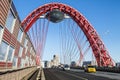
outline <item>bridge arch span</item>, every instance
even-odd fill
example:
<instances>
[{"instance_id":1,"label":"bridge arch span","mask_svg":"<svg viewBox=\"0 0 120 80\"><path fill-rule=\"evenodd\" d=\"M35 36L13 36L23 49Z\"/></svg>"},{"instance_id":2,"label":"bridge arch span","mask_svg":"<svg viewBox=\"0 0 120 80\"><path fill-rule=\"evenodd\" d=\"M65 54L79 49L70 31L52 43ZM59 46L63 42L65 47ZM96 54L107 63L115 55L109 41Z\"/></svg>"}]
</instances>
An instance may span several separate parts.
<instances>
[{"instance_id":1,"label":"bridge arch span","mask_svg":"<svg viewBox=\"0 0 120 80\"><path fill-rule=\"evenodd\" d=\"M54 9L58 9L63 12L69 15L79 26L82 30L86 36L89 42L95 57L97 62L98 66L113 66L114 64L114 63L103 43L98 34L94 28L92 26L82 14L73 8L65 4L59 3L48 3L50 4L46 4L42 6L40 6L40 7L36 9L27 16L23 21L21 25L26 33L31 27L36 20L42 15L48 12L53 10Z\"/></svg>"}]
</instances>

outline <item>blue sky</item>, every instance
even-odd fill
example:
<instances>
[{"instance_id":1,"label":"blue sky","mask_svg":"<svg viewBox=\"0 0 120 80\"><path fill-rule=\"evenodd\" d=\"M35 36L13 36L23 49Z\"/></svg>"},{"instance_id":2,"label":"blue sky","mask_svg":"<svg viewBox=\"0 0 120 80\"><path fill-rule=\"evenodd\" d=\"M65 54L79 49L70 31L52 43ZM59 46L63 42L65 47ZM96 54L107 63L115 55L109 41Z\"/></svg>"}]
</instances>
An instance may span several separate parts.
<instances>
[{"instance_id":1,"label":"blue sky","mask_svg":"<svg viewBox=\"0 0 120 80\"><path fill-rule=\"evenodd\" d=\"M14 3L20 17L21 21L31 12L35 9L47 3L54 2L60 2L69 5L74 8L76 9L86 17L88 21L92 24L102 39L112 58L117 62L119 61L120 63L120 0L13 0ZM47 40L45 52L47 54L44 54L43 59L51 60L50 59L52 58L53 54L59 53L59 48L57 44L54 46L56 47L51 48L50 45L54 44L54 42L52 36L56 34L53 33L57 33L58 29L55 27L50 29L47 39ZM54 37L57 39L58 39L58 36ZM58 40L56 40L56 44L57 42L58 44ZM48 55L50 56L45 56ZM54 32L55 31L57 32Z\"/></svg>"}]
</instances>

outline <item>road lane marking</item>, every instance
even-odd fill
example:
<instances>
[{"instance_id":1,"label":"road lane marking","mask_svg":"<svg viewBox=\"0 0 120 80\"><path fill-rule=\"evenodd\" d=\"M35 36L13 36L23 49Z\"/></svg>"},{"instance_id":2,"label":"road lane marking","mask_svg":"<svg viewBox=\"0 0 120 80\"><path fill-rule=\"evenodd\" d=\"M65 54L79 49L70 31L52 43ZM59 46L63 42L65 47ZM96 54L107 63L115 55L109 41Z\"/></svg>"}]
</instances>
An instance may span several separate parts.
<instances>
[{"instance_id":1,"label":"road lane marking","mask_svg":"<svg viewBox=\"0 0 120 80\"><path fill-rule=\"evenodd\" d=\"M76 77L83 80L89 80L86 78L82 78L84 77L77 76L73 74L68 73L61 71L59 71L64 73L70 75L74 77Z\"/></svg>"},{"instance_id":2,"label":"road lane marking","mask_svg":"<svg viewBox=\"0 0 120 80\"><path fill-rule=\"evenodd\" d=\"M120 74L118 73L114 73L106 72L98 71L95 73L87 73L85 74L90 74L94 76L103 77L110 78L111 79L120 80ZM70 71L79 72L84 72L84 70L75 69L71 69Z\"/></svg>"}]
</instances>

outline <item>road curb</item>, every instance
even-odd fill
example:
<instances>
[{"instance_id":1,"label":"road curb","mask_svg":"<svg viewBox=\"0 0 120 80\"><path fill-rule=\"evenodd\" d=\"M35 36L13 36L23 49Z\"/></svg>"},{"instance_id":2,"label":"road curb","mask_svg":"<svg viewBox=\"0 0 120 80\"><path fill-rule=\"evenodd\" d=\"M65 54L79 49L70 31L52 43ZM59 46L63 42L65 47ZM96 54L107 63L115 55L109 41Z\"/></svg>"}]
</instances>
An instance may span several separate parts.
<instances>
[{"instance_id":1,"label":"road curb","mask_svg":"<svg viewBox=\"0 0 120 80\"><path fill-rule=\"evenodd\" d=\"M40 69L37 77L36 80L46 80L45 77L43 69Z\"/></svg>"}]
</instances>

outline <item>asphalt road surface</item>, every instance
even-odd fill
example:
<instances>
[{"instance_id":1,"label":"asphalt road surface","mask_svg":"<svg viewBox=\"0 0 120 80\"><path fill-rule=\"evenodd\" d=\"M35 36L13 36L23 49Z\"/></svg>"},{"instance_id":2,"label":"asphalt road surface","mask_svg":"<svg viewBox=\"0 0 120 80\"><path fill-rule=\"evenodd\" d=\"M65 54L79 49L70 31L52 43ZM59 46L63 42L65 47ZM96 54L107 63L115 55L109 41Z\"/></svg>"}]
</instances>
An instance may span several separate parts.
<instances>
[{"instance_id":1,"label":"asphalt road surface","mask_svg":"<svg viewBox=\"0 0 120 80\"><path fill-rule=\"evenodd\" d=\"M93 73L87 73L83 71L79 70L73 70L67 71L63 71L60 69L44 69L44 72L46 80L120 80L120 78L112 78L108 76L103 76L99 75L98 76L99 72ZM104 75L107 75L105 74L101 73ZM116 76L119 77L120 77L120 76Z\"/></svg>"}]
</instances>

